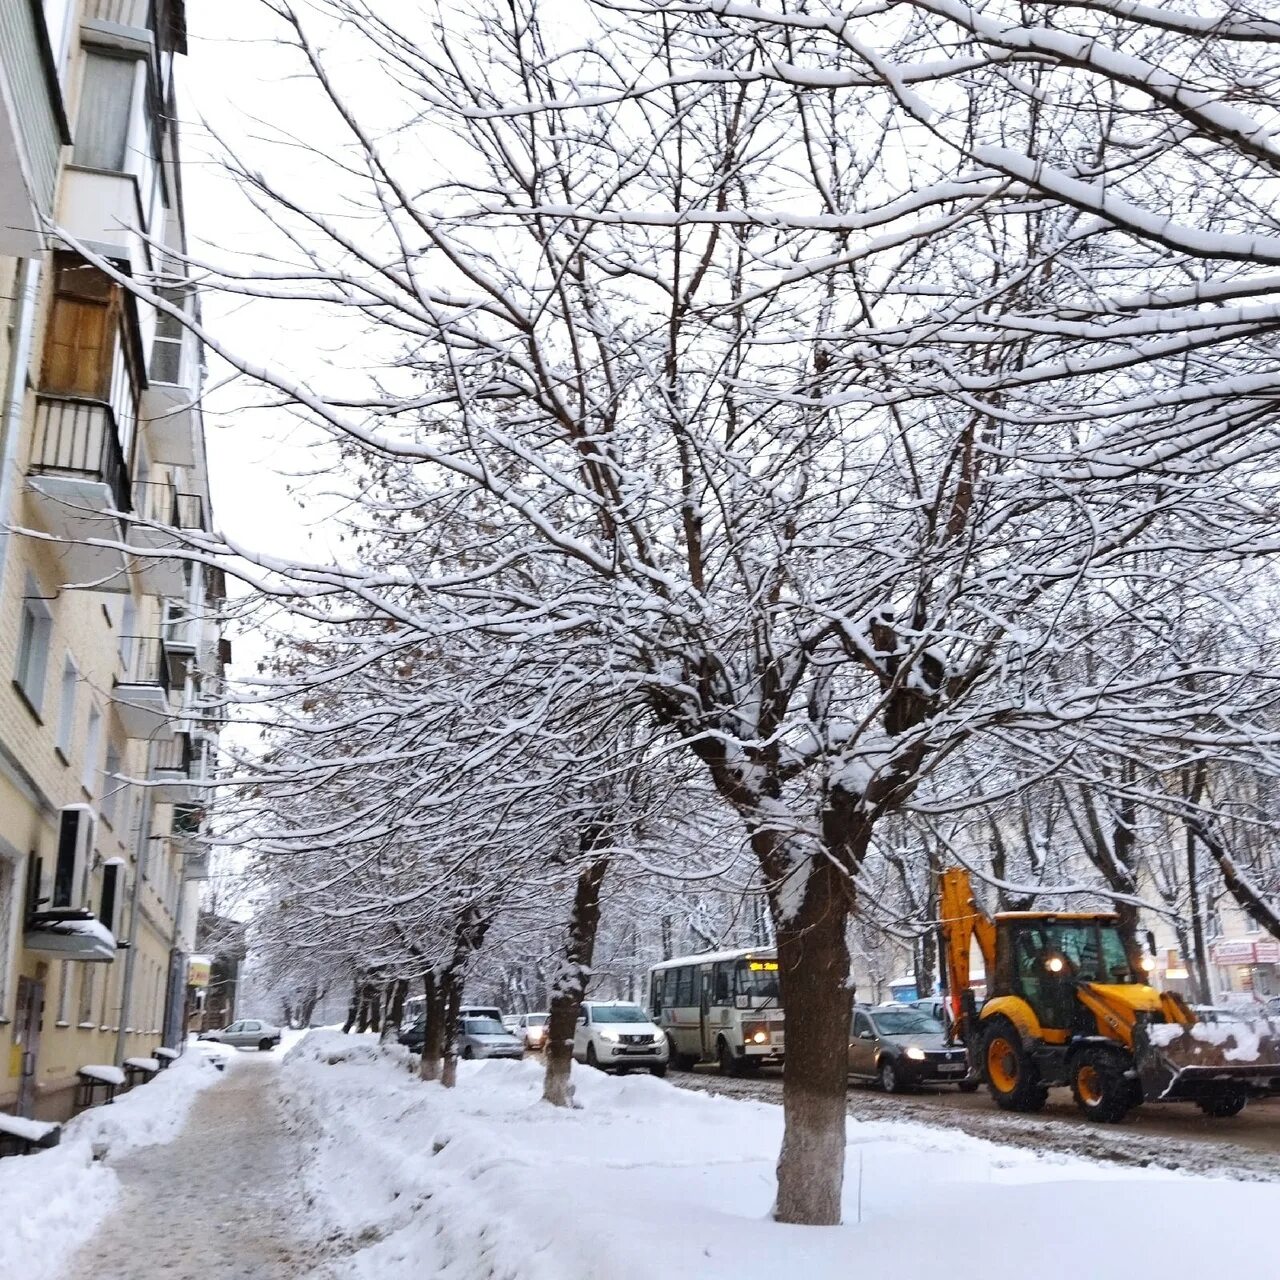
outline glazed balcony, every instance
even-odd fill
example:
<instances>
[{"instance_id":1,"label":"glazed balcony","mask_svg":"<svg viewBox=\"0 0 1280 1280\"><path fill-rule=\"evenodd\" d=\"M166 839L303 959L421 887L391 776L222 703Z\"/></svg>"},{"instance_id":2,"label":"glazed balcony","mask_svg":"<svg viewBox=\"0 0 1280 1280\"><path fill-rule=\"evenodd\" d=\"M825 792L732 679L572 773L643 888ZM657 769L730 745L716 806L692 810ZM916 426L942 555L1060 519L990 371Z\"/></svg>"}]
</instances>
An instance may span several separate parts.
<instances>
[{"instance_id":1,"label":"glazed balcony","mask_svg":"<svg viewBox=\"0 0 1280 1280\"><path fill-rule=\"evenodd\" d=\"M36 257L45 250L44 225L53 216L62 147L71 140L40 0L7 0L0 4L0 256Z\"/></svg>"}]
</instances>

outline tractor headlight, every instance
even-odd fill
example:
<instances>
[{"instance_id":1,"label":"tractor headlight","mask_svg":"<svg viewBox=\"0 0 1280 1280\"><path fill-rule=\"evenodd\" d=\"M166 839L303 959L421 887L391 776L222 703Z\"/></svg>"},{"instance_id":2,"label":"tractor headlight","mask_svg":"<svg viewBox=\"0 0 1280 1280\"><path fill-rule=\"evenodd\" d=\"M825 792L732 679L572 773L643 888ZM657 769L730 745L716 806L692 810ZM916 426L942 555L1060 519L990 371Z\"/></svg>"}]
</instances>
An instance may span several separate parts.
<instances>
[{"instance_id":1,"label":"tractor headlight","mask_svg":"<svg viewBox=\"0 0 1280 1280\"><path fill-rule=\"evenodd\" d=\"M1045 961L1045 966L1048 971L1056 974L1062 972L1065 966L1062 957L1058 956L1051 956Z\"/></svg>"},{"instance_id":2,"label":"tractor headlight","mask_svg":"<svg viewBox=\"0 0 1280 1280\"><path fill-rule=\"evenodd\" d=\"M926 1056L923 1050L917 1047L913 1046L905 1049L905 1056L914 1061L924 1061Z\"/></svg>"}]
</instances>

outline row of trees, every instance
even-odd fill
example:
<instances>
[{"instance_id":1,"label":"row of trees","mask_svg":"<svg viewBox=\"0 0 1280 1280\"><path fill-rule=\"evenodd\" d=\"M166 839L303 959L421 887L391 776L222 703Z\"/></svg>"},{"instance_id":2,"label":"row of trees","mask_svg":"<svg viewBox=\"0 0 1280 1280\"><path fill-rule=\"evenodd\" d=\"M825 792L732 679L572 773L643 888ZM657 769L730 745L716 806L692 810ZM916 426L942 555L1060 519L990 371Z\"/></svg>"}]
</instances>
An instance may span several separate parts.
<instances>
[{"instance_id":1,"label":"row of trees","mask_svg":"<svg viewBox=\"0 0 1280 1280\"><path fill-rule=\"evenodd\" d=\"M208 295L252 296L267 315L304 309L331 369L264 368L219 333L196 325L207 346L331 440L352 502L351 554L336 563L285 562L208 536L187 541L280 605L296 638L255 692L275 712L271 751L252 771L262 806L251 839L279 871L279 917L372 975L423 976L431 1006L446 1013L503 906L574 902L554 1005L560 1030L591 969L587 941L601 886L623 862L648 874L737 875L743 850L776 936L788 1013L777 1218L838 1222L843 1156L850 932L896 912L918 926L928 911L928 860L985 845L998 891L1106 889L1125 907L1150 892L1133 856L1140 826L1182 834L1184 854L1212 862L1274 924L1270 812L1276 733L1276 24L1230 4L1213 16L1096 1L580 0L551 19L534 1L391 5L376 0L266 0L293 95L273 86L271 139L234 143L227 161L264 221L256 256L192 262ZM1178 911L1200 873L1157 847L1146 865L1157 899ZM866 902L874 865L902 867L900 904ZM1097 871L1080 880L1062 832Z\"/></svg>"}]
</instances>

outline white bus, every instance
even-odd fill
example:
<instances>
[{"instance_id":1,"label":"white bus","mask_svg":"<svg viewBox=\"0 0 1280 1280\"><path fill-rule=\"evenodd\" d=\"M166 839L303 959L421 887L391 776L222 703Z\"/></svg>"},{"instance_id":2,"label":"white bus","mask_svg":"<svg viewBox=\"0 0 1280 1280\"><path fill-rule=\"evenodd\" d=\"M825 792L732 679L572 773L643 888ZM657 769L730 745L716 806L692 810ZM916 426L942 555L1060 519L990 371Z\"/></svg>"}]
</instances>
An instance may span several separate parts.
<instances>
[{"instance_id":1,"label":"white bus","mask_svg":"<svg viewBox=\"0 0 1280 1280\"><path fill-rule=\"evenodd\" d=\"M670 1063L676 1070L690 1070L696 1062L716 1061L724 1074L742 1074L765 1064L777 1065L783 1063L785 1039L776 950L766 947L680 957L652 966L649 976L649 1006L655 1023L663 1029L670 1043Z\"/></svg>"}]
</instances>

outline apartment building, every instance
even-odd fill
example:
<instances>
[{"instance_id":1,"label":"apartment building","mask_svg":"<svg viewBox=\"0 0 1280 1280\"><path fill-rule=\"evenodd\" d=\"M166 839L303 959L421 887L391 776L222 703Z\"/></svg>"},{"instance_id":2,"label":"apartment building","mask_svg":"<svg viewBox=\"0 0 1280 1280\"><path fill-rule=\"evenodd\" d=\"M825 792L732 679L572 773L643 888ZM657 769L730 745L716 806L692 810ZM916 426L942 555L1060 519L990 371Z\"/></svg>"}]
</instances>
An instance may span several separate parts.
<instances>
[{"instance_id":1,"label":"apartment building","mask_svg":"<svg viewBox=\"0 0 1280 1280\"><path fill-rule=\"evenodd\" d=\"M0 5L0 527L0 1046L0 1109L55 1120L69 1114L77 1068L146 1054L183 1036L186 971L208 852L203 842L218 724L202 707L216 690L227 654L213 620L223 590L219 575L162 552L175 547L173 529L208 527L210 504L200 409L201 352L182 323L135 298L88 258L99 257L125 276L163 285L163 296L181 310L198 305L179 264L185 235L173 78L186 47L182 0L4 0ZM49 234L55 223L85 252Z\"/></svg>"}]
</instances>

